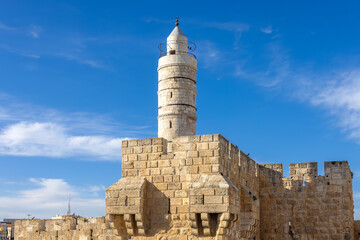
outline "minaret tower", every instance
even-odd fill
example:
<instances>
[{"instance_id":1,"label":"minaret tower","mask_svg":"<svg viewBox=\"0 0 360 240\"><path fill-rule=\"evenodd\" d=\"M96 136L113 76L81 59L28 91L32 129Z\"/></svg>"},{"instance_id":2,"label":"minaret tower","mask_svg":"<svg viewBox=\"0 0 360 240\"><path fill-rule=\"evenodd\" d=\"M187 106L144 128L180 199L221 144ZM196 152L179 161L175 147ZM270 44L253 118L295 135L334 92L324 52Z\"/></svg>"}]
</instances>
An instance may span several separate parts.
<instances>
[{"instance_id":1,"label":"minaret tower","mask_svg":"<svg viewBox=\"0 0 360 240\"><path fill-rule=\"evenodd\" d=\"M196 122L197 118L196 113L196 84L197 62L196 57L193 53L195 49L195 44L189 42L187 38L180 28L178 18L175 24L175 28L167 38L166 49L162 50L163 43L159 47L161 52L158 64L158 137L162 137L171 142L174 137L181 136L196 135Z\"/></svg>"}]
</instances>

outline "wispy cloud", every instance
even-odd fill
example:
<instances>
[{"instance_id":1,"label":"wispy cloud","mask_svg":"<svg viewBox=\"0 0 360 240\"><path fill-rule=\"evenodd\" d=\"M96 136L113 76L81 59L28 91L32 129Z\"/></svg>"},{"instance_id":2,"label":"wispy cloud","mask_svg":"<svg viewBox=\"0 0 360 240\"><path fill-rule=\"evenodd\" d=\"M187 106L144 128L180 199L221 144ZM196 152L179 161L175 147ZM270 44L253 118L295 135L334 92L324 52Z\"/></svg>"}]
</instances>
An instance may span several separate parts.
<instances>
[{"instance_id":1,"label":"wispy cloud","mask_svg":"<svg viewBox=\"0 0 360 240\"><path fill-rule=\"evenodd\" d=\"M86 113L62 113L58 111L34 105L21 103L14 98L5 94L0 95L0 155L27 156L36 156L60 158L67 157L76 157L89 160L121 160L121 140L130 138L142 136L149 133L146 126L131 126L113 121L109 116Z\"/></svg>"},{"instance_id":2,"label":"wispy cloud","mask_svg":"<svg viewBox=\"0 0 360 240\"><path fill-rule=\"evenodd\" d=\"M103 64L98 61L93 60L89 59L84 59L78 56L79 55L65 54L59 54L59 56L61 56L70 61L75 61L81 64L90 66L90 67L94 68L103 69L108 69Z\"/></svg>"},{"instance_id":3,"label":"wispy cloud","mask_svg":"<svg viewBox=\"0 0 360 240\"><path fill-rule=\"evenodd\" d=\"M35 25L31 25L28 31L29 36L30 36L36 39L40 37L40 34L42 31L43 30L42 27Z\"/></svg>"},{"instance_id":4,"label":"wispy cloud","mask_svg":"<svg viewBox=\"0 0 360 240\"><path fill-rule=\"evenodd\" d=\"M223 30L239 33L242 33L249 30L250 28L251 27L247 24L238 22L207 22L205 25L209 27L213 27L218 29Z\"/></svg>"},{"instance_id":5,"label":"wispy cloud","mask_svg":"<svg viewBox=\"0 0 360 240\"><path fill-rule=\"evenodd\" d=\"M172 21L171 19L166 19L168 20L152 17L148 17L144 18L145 20L145 22L149 23L153 22L158 23L167 23L167 24L171 23L175 23L175 17Z\"/></svg>"},{"instance_id":6,"label":"wispy cloud","mask_svg":"<svg viewBox=\"0 0 360 240\"><path fill-rule=\"evenodd\" d=\"M3 128L0 134L0 155L25 156L59 157L87 156L92 157L96 157L96 159L117 160L121 160L121 143L124 139L107 136L77 136L71 135L66 131L64 127L55 123L21 122L16 124L10 125Z\"/></svg>"},{"instance_id":7,"label":"wispy cloud","mask_svg":"<svg viewBox=\"0 0 360 240\"><path fill-rule=\"evenodd\" d=\"M2 217L21 218L27 218L27 214L37 218L50 218L56 215L66 215L67 209L69 194L71 195L71 210L75 213L84 216L103 216L105 203L104 198L104 186L90 186L86 188L73 186L71 185L63 179L32 178L27 181L27 185L31 187L27 189L9 192L7 197L0 197L0 214Z\"/></svg>"},{"instance_id":8,"label":"wispy cloud","mask_svg":"<svg viewBox=\"0 0 360 240\"><path fill-rule=\"evenodd\" d=\"M242 61L237 61L235 73L235 76L252 81L258 85L263 87L275 89L280 87L290 79L290 78L295 76L290 74L292 74L291 69L290 57L287 50L283 48L281 44L277 42L271 42L267 44L265 49L264 60L268 63L263 66L256 68L251 68L246 62Z\"/></svg>"},{"instance_id":9,"label":"wispy cloud","mask_svg":"<svg viewBox=\"0 0 360 240\"><path fill-rule=\"evenodd\" d=\"M7 25L5 25L5 24L0 22L0 29L8 31L13 31L17 29L12 27L11 27Z\"/></svg>"},{"instance_id":10,"label":"wispy cloud","mask_svg":"<svg viewBox=\"0 0 360 240\"><path fill-rule=\"evenodd\" d=\"M209 41L202 41L198 43L202 46L201 48L197 50L196 54L200 59L201 57L202 61L200 64L205 68L210 68L214 66L214 65L218 63L218 61L223 60L222 57L223 54L221 52L213 42Z\"/></svg>"},{"instance_id":11,"label":"wispy cloud","mask_svg":"<svg viewBox=\"0 0 360 240\"><path fill-rule=\"evenodd\" d=\"M245 23L235 22L207 22L206 21L205 26L219 29L219 30L223 30L233 32L234 34L234 40L233 47L235 50L239 49L239 44L242 34L250 29L250 27L249 25Z\"/></svg>"},{"instance_id":12,"label":"wispy cloud","mask_svg":"<svg viewBox=\"0 0 360 240\"><path fill-rule=\"evenodd\" d=\"M271 25L269 25L269 26L261 28L260 31L266 34L271 34L273 31L273 29Z\"/></svg>"},{"instance_id":13,"label":"wispy cloud","mask_svg":"<svg viewBox=\"0 0 360 240\"><path fill-rule=\"evenodd\" d=\"M256 56L257 61L261 60L262 63L255 67L251 63L254 59L249 53L243 57L235 59L231 64L235 65L234 75L242 80L246 79L252 81L256 84L267 89L280 91L294 100L309 104L314 107L324 110L336 120L337 124L349 137L360 144L360 67L354 64L350 67L339 64L337 68L333 68L330 70L314 70L311 64L302 64L300 67L295 65L292 61L291 51L283 46L280 38L276 37L266 44L264 50L260 55ZM268 34L272 32L272 28L268 27L261 30Z\"/></svg>"},{"instance_id":14,"label":"wispy cloud","mask_svg":"<svg viewBox=\"0 0 360 240\"><path fill-rule=\"evenodd\" d=\"M17 48L11 47L5 44L0 44L0 49L4 50L8 52L12 53L26 57L35 59L39 59L40 57L39 55L29 52L31 51L21 50Z\"/></svg>"},{"instance_id":15,"label":"wispy cloud","mask_svg":"<svg viewBox=\"0 0 360 240\"><path fill-rule=\"evenodd\" d=\"M41 57L39 55L33 54L23 53L20 55L27 57L35 59L39 59Z\"/></svg>"},{"instance_id":16,"label":"wispy cloud","mask_svg":"<svg viewBox=\"0 0 360 240\"><path fill-rule=\"evenodd\" d=\"M349 137L355 139L360 145L360 70L356 69L345 71L326 77L331 80L328 80L323 82L313 81L313 95L308 97L311 104L328 110L330 114L334 116L338 120L339 124L345 131L349 133Z\"/></svg>"}]
</instances>

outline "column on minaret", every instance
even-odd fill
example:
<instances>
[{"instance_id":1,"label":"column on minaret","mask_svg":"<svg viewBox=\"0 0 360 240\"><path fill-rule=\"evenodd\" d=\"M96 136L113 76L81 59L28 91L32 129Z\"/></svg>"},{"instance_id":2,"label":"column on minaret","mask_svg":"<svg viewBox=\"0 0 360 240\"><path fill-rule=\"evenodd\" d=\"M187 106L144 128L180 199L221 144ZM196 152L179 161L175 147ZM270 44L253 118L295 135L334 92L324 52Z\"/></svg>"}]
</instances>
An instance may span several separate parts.
<instances>
[{"instance_id":1,"label":"column on minaret","mask_svg":"<svg viewBox=\"0 0 360 240\"><path fill-rule=\"evenodd\" d=\"M166 48L166 52L162 53L159 59L158 70L158 137L162 137L171 142L174 137L181 136L196 135L196 122L197 118L196 113L196 84L197 62L195 55L189 49L188 39L178 25L178 20L176 26L167 39Z\"/></svg>"}]
</instances>

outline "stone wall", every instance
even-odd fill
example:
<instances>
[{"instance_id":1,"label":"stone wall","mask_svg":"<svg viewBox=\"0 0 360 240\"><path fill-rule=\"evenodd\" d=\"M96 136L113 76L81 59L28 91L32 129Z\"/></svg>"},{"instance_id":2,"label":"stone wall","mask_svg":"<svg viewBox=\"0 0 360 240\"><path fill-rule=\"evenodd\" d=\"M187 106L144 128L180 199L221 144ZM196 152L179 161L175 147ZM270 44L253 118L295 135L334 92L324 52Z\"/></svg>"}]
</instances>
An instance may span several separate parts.
<instances>
[{"instance_id":1,"label":"stone wall","mask_svg":"<svg viewBox=\"0 0 360 240\"><path fill-rule=\"evenodd\" d=\"M52 239L61 240L68 240L73 239L80 240L103 239L111 239L118 240L123 239L117 236L116 229L110 226L111 222L105 220L105 217L91 218L78 218L71 215L69 216L65 216L60 219L34 220L17 220L15 223L15 239L20 240L54 240Z\"/></svg>"},{"instance_id":2,"label":"stone wall","mask_svg":"<svg viewBox=\"0 0 360 240\"><path fill-rule=\"evenodd\" d=\"M317 163L302 163L290 164L290 178L283 177L283 170L281 164L268 164L260 166L260 188L261 210L261 237L264 239L274 240L289 239L353 239L354 226L353 213L352 184L352 177L347 161L339 162L325 162L325 176L318 176Z\"/></svg>"},{"instance_id":3,"label":"stone wall","mask_svg":"<svg viewBox=\"0 0 360 240\"><path fill-rule=\"evenodd\" d=\"M106 217L90 219L76 218L68 218L60 220L26 220L17 222L15 231L16 239L134 239L259 239L269 240L294 239L353 239L356 234L353 217L352 182L350 169L347 162L325 162L325 176L318 176L317 163L302 163L290 164L290 174L288 178L283 177L283 169L281 164L259 165L253 160L219 134L209 135L175 137L172 142L159 138L123 141L122 178L106 190Z\"/></svg>"},{"instance_id":4,"label":"stone wall","mask_svg":"<svg viewBox=\"0 0 360 240\"><path fill-rule=\"evenodd\" d=\"M227 239L239 239L248 235L255 236L260 232L255 230L259 220L259 184L256 178L258 169L256 163L221 136L217 135L185 136L174 138L168 149L168 142L161 138L123 141L123 177L127 177L127 181L121 180L107 190L107 202L106 213L109 218L120 217L126 222L125 227L129 236L168 236L174 235L193 236L213 238L217 236L219 239L226 236ZM138 196L136 203L141 205L133 205L132 196ZM128 204L118 196L128 199ZM118 201L120 201L123 207L119 208ZM133 187L129 193L128 186ZM129 219L134 219L132 223Z\"/></svg>"}]
</instances>

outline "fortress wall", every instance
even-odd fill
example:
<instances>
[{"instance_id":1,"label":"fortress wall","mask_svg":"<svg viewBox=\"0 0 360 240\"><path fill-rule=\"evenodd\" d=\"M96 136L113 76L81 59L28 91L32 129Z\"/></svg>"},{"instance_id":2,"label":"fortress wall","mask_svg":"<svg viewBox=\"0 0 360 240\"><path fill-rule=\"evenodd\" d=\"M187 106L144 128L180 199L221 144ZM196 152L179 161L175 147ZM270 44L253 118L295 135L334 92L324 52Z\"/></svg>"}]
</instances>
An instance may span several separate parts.
<instances>
[{"instance_id":1,"label":"fortress wall","mask_svg":"<svg viewBox=\"0 0 360 240\"><path fill-rule=\"evenodd\" d=\"M104 217L92 218L79 218L72 216L65 216L61 219L33 220L20 220L16 221L15 226L15 239L20 240L54 240L52 239L71 240L69 239L75 240L106 239L115 239L113 240L122 239L119 237L115 237L114 231Z\"/></svg>"},{"instance_id":2,"label":"fortress wall","mask_svg":"<svg viewBox=\"0 0 360 240\"><path fill-rule=\"evenodd\" d=\"M260 188L261 210L261 237L264 239L307 239L315 239L319 240L324 239L353 239L354 226L353 219L352 182L350 169L346 161L340 162L325 162L325 176L318 176L317 163L300 163L290 164L290 177L286 178L282 177L282 166L279 164L268 164L260 166Z\"/></svg>"},{"instance_id":3,"label":"fortress wall","mask_svg":"<svg viewBox=\"0 0 360 240\"><path fill-rule=\"evenodd\" d=\"M25 220L16 222L15 231L16 240L31 239L123 239L154 240L159 238L176 239L229 239L277 239L353 239L354 231L352 189L351 173L347 162L325 162L325 176L318 176L317 163L302 163L290 164L290 174L288 178L283 177L283 164L270 164L260 165L219 134L209 135L175 137L172 142L159 138L123 141L122 178L106 190L106 217L89 219L68 217L60 220Z\"/></svg>"},{"instance_id":4,"label":"fortress wall","mask_svg":"<svg viewBox=\"0 0 360 240\"><path fill-rule=\"evenodd\" d=\"M255 161L238 149L238 147L230 143L230 142L220 135L220 171L225 177L229 178L234 185L239 189L239 221L235 223L231 233L234 239L252 239L255 237L259 238L260 232L258 227L260 222L260 210L259 191L258 170L258 166Z\"/></svg>"}]
</instances>

